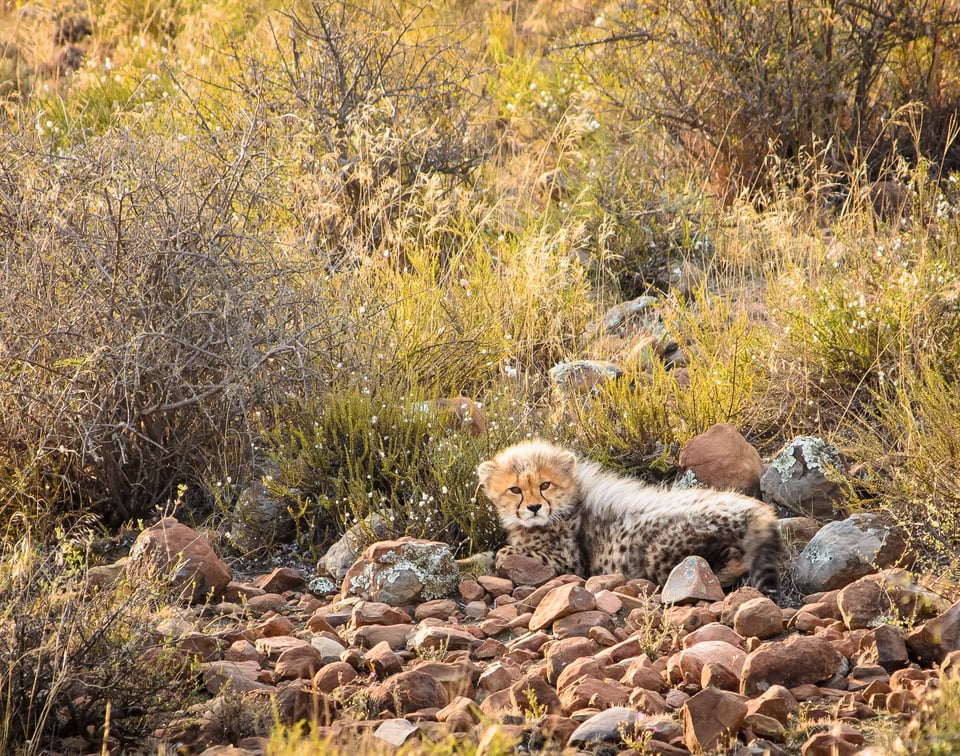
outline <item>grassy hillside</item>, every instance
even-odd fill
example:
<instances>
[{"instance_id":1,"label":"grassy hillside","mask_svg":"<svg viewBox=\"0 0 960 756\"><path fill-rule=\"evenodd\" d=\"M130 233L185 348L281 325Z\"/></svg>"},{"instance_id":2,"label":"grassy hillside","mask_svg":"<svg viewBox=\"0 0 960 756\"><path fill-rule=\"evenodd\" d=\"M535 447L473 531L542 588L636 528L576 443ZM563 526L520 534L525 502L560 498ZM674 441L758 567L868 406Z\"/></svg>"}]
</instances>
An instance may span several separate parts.
<instances>
[{"instance_id":1,"label":"grassy hillside","mask_svg":"<svg viewBox=\"0 0 960 756\"><path fill-rule=\"evenodd\" d=\"M464 554L496 545L495 518L476 497L475 464L493 450L529 434L544 434L646 478L669 477L682 443L717 422L732 422L767 456L796 434L819 435L841 447L855 475L847 506L889 513L910 530L931 571L960 576L960 219L956 2L922 4L912 11L885 0L850 7L827 3L489 2L383 3L102 0L0 3L0 246L0 513L9 565L23 564L25 542L39 560L67 531L85 542L162 511L217 528L246 485L259 479L300 518L303 545L314 547L372 509L388 512L415 532L443 533ZM686 365L665 363L654 344L604 340L591 327L611 305L645 294L655 297L662 338L679 343ZM625 372L585 405L560 407L547 374L558 361L590 357L615 361ZM461 395L481 401L489 429L477 438L442 429L415 408L428 400ZM98 559L83 545L72 554L79 563Z\"/></svg>"}]
</instances>

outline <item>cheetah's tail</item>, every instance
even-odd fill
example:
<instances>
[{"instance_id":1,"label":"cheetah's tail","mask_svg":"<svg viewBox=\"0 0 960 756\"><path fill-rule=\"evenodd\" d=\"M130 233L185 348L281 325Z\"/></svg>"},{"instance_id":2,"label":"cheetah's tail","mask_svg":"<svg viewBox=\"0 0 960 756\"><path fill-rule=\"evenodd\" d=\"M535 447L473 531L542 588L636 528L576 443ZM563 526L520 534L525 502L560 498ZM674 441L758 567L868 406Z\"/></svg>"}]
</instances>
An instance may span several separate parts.
<instances>
[{"instance_id":1,"label":"cheetah's tail","mask_svg":"<svg viewBox=\"0 0 960 756\"><path fill-rule=\"evenodd\" d=\"M750 522L745 544L746 558L749 568L749 583L775 601L780 597L780 589L778 563L781 551L781 546L777 519L771 508L765 506L755 513Z\"/></svg>"}]
</instances>

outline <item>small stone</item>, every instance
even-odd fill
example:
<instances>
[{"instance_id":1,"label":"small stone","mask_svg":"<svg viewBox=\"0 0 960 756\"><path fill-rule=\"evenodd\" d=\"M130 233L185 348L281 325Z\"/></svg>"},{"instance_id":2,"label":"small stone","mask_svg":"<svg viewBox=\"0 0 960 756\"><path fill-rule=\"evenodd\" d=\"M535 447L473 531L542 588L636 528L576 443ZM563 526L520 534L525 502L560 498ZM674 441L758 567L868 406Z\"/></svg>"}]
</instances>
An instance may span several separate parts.
<instances>
[{"instance_id":1,"label":"small stone","mask_svg":"<svg viewBox=\"0 0 960 756\"><path fill-rule=\"evenodd\" d=\"M694 695L683 704L682 711L684 726L684 743L691 751L698 752L709 751L724 745L739 732L747 713L747 706L738 695L714 688L708 688Z\"/></svg>"},{"instance_id":2,"label":"small stone","mask_svg":"<svg viewBox=\"0 0 960 756\"><path fill-rule=\"evenodd\" d=\"M393 651L400 651L406 649L408 636L414 629L414 625L400 625L385 626L373 625L365 626L357 629L353 636L353 643L360 648L371 648L382 641L386 641Z\"/></svg>"},{"instance_id":3,"label":"small stone","mask_svg":"<svg viewBox=\"0 0 960 756\"><path fill-rule=\"evenodd\" d=\"M458 611L458 607L456 602L450 599L436 599L419 604L415 609L415 616L418 621L427 618L434 618L444 620L456 615Z\"/></svg>"},{"instance_id":4,"label":"small stone","mask_svg":"<svg viewBox=\"0 0 960 756\"><path fill-rule=\"evenodd\" d=\"M302 590L306 585L305 580L298 570L287 567L278 567L268 574L260 576L253 581L253 584L268 593L282 593L286 591Z\"/></svg>"},{"instance_id":5,"label":"small stone","mask_svg":"<svg viewBox=\"0 0 960 756\"><path fill-rule=\"evenodd\" d=\"M324 665L314 676L313 683L321 692L330 693L336 688L352 681L357 678L358 674L354 667L346 662L338 661Z\"/></svg>"},{"instance_id":6,"label":"small stone","mask_svg":"<svg viewBox=\"0 0 960 756\"><path fill-rule=\"evenodd\" d=\"M459 594L464 601L471 601L482 600L486 594L485 589L475 580L469 579L461 581L458 587Z\"/></svg>"},{"instance_id":7,"label":"small stone","mask_svg":"<svg viewBox=\"0 0 960 756\"><path fill-rule=\"evenodd\" d=\"M906 666L909 661L906 645L902 633L898 628L888 624L882 624L870 630L860 641L860 653L858 659L860 663L869 663L878 665L889 673Z\"/></svg>"},{"instance_id":8,"label":"small stone","mask_svg":"<svg viewBox=\"0 0 960 756\"><path fill-rule=\"evenodd\" d=\"M427 674L416 670L410 670L393 675L381 683L371 686L368 691L372 699L380 711L385 709L402 716L424 708L441 708L447 705L448 699L444 688L435 680Z\"/></svg>"},{"instance_id":9,"label":"small stone","mask_svg":"<svg viewBox=\"0 0 960 756\"><path fill-rule=\"evenodd\" d=\"M800 436L788 443L777 455L761 477L760 483L763 500L774 504L785 513L823 519L832 519L841 495L837 479L844 475L843 463L838 450L833 446L816 437Z\"/></svg>"},{"instance_id":10,"label":"small stone","mask_svg":"<svg viewBox=\"0 0 960 756\"><path fill-rule=\"evenodd\" d=\"M704 641L681 651L670 658L667 663L668 674L672 682L679 684L700 686L703 667L709 663L727 668L738 680L748 654L742 649L723 641Z\"/></svg>"},{"instance_id":11,"label":"small stone","mask_svg":"<svg viewBox=\"0 0 960 756\"><path fill-rule=\"evenodd\" d=\"M180 523L174 517L166 517L141 532L132 546L127 564L127 571L142 572L167 578L174 590L181 592L186 599L192 602L201 602L221 595L231 580L231 570L216 554L205 537L193 529Z\"/></svg>"},{"instance_id":12,"label":"small stone","mask_svg":"<svg viewBox=\"0 0 960 756\"><path fill-rule=\"evenodd\" d=\"M479 576L476 581L494 598L498 596L512 593L515 587L513 581L506 578L495 576Z\"/></svg>"},{"instance_id":13,"label":"small stone","mask_svg":"<svg viewBox=\"0 0 960 756\"><path fill-rule=\"evenodd\" d=\"M772 685L757 696L747 702L748 714L758 714L773 718L785 726L788 724L790 716L794 715L799 709L799 703L787 687L780 685Z\"/></svg>"},{"instance_id":14,"label":"small stone","mask_svg":"<svg viewBox=\"0 0 960 756\"><path fill-rule=\"evenodd\" d=\"M742 637L756 637L762 640L772 638L782 633L784 629L783 612L772 600L765 596L751 599L740 605L735 612L733 620L733 629Z\"/></svg>"},{"instance_id":15,"label":"small stone","mask_svg":"<svg viewBox=\"0 0 960 756\"><path fill-rule=\"evenodd\" d=\"M397 748L401 746L415 734L418 733L420 728L415 724L404 718L393 718L384 721L376 727L373 733L374 737L385 742L392 747Z\"/></svg>"},{"instance_id":16,"label":"small stone","mask_svg":"<svg viewBox=\"0 0 960 756\"><path fill-rule=\"evenodd\" d=\"M563 713L563 706L555 690L539 674L528 674L512 685L510 689L510 700L512 705L521 711L526 712L535 710L555 714Z\"/></svg>"},{"instance_id":17,"label":"small stone","mask_svg":"<svg viewBox=\"0 0 960 756\"><path fill-rule=\"evenodd\" d=\"M552 631L558 638L587 637L597 628L601 628L611 632L613 626L613 622L610 616L604 612L593 610L566 615L555 621L552 626Z\"/></svg>"},{"instance_id":18,"label":"small stone","mask_svg":"<svg viewBox=\"0 0 960 756\"><path fill-rule=\"evenodd\" d=\"M411 617L407 612L382 602L372 601L359 601L353 606L352 615L352 621L355 627L362 627L368 625L386 625L407 624L411 622Z\"/></svg>"},{"instance_id":19,"label":"small stone","mask_svg":"<svg viewBox=\"0 0 960 756\"><path fill-rule=\"evenodd\" d=\"M739 648L742 648L744 638L728 626L720 623L715 622L703 626L684 636L681 640L681 646L685 649L704 641L723 641Z\"/></svg>"},{"instance_id":20,"label":"small stone","mask_svg":"<svg viewBox=\"0 0 960 756\"><path fill-rule=\"evenodd\" d=\"M301 678L310 679L322 665L322 658L319 651L308 644L290 648L282 652L276 660L275 672L277 679L292 679Z\"/></svg>"},{"instance_id":21,"label":"small stone","mask_svg":"<svg viewBox=\"0 0 960 756\"><path fill-rule=\"evenodd\" d=\"M556 575L555 570L534 558L518 554L508 554L502 556L498 555L496 567L498 575L511 581L515 586L539 586L545 583Z\"/></svg>"},{"instance_id":22,"label":"small stone","mask_svg":"<svg viewBox=\"0 0 960 756\"><path fill-rule=\"evenodd\" d=\"M584 677L566 686L560 694L560 700L564 710L568 715L587 707L602 709L623 706L628 703L631 691L628 687L617 682L600 680L594 677Z\"/></svg>"},{"instance_id":23,"label":"small stone","mask_svg":"<svg viewBox=\"0 0 960 756\"><path fill-rule=\"evenodd\" d=\"M629 728L637 722L639 714L636 710L624 707L613 707L594 715L582 722L570 736L567 742L568 747L578 747L598 743L622 743L624 734L633 735Z\"/></svg>"},{"instance_id":24,"label":"small stone","mask_svg":"<svg viewBox=\"0 0 960 756\"><path fill-rule=\"evenodd\" d=\"M431 650L440 649L446 651L469 650L479 645L479 641L470 633L466 630L452 626L443 625L422 627L413 632L409 637L407 646L412 649Z\"/></svg>"},{"instance_id":25,"label":"small stone","mask_svg":"<svg viewBox=\"0 0 960 756\"><path fill-rule=\"evenodd\" d=\"M541 601L535 610L529 624L531 630L536 631L553 624L556 620L571 614L578 612L593 610L596 606L596 599L593 593L574 583L570 583L553 589Z\"/></svg>"},{"instance_id":26,"label":"small stone","mask_svg":"<svg viewBox=\"0 0 960 756\"><path fill-rule=\"evenodd\" d=\"M702 600L717 601L724 599L724 593L719 581L710 568L706 560L698 556L691 556L686 558L672 570L662 590L662 601L666 604L675 604Z\"/></svg>"},{"instance_id":27,"label":"small stone","mask_svg":"<svg viewBox=\"0 0 960 756\"><path fill-rule=\"evenodd\" d=\"M366 652L365 661L367 666L378 680L383 680L392 675L399 673L402 669L403 663L399 656L392 650L386 641L381 641Z\"/></svg>"},{"instance_id":28,"label":"small stone","mask_svg":"<svg viewBox=\"0 0 960 756\"><path fill-rule=\"evenodd\" d=\"M862 577L840 590L836 599L845 625L850 629L867 628L880 624L887 620L897 620L902 619L914 622L935 616L946 607L945 602L916 584L905 570L892 569Z\"/></svg>"},{"instance_id":29,"label":"small stone","mask_svg":"<svg viewBox=\"0 0 960 756\"><path fill-rule=\"evenodd\" d=\"M759 496L762 465L759 453L737 430L732 424L722 423L713 426L687 443L680 452L678 460L680 466L691 470L698 480L708 487L723 490L736 490L751 496Z\"/></svg>"},{"instance_id":30,"label":"small stone","mask_svg":"<svg viewBox=\"0 0 960 756\"><path fill-rule=\"evenodd\" d=\"M838 723L831 730L814 734L804 742L801 748L801 756L851 756L859 751L864 742L863 735L852 728Z\"/></svg>"},{"instance_id":31,"label":"small stone","mask_svg":"<svg viewBox=\"0 0 960 756\"><path fill-rule=\"evenodd\" d=\"M960 650L960 601L936 617L929 620L919 627L910 632L906 637L905 642L911 656L924 666L929 666L934 663L941 663L952 652Z\"/></svg>"},{"instance_id":32,"label":"small stone","mask_svg":"<svg viewBox=\"0 0 960 756\"><path fill-rule=\"evenodd\" d=\"M784 641L766 643L748 655L742 671L741 682L741 693L750 696L760 694L772 685L780 685L790 688L805 683L816 683L829 678L840 669L841 658L828 641L818 636L804 636L794 635Z\"/></svg>"}]
</instances>

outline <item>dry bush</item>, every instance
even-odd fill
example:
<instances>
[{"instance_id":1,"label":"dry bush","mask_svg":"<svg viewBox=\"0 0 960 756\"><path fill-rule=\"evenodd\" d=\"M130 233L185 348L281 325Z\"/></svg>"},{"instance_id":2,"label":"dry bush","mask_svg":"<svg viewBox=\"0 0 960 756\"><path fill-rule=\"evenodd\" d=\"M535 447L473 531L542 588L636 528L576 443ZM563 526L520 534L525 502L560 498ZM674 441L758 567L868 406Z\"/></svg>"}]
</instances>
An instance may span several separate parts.
<instances>
[{"instance_id":1,"label":"dry bush","mask_svg":"<svg viewBox=\"0 0 960 756\"><path fill-rule=\"evenodd\" d=\"M232 156L207 144L178 145L171 140L117 133L75 148L67 158L48 154L22 142L7 142L0 184L0 222L4 264L0 390L0 498L4 517L16 511L43 511L49 506L93 511L112 523L142 516L186 484L195 498L204 480L238 470L249 457L253 442L251 414L261 407L269 409L289 391L303 392L313 376L311 332L320 322L302 317L306 305L290 282L299 271L275 257L256 230L259 208L268 201L256 161L241 150Z\"/></svg>"},{"instance_id":2,"label":"dry bush","mask_svg":"<svg viewBox=\"0 0 960 756\"><path fill-rule=\"evenodd\" d=\"M583 67L614 102L640 120L652 116L711 169L720 193L728 199L740 193L768 192L773 186L769 173L770 159L793 160L821 154L821 146L829 145L826 168L845 170L865 160L875 176L898 154L942 161L944 170L960 166L960 154L949 138L960 103L960 83L955 75L960 7L952 0L930 0L916 4L887 0L853 3L775 0L749 4L716 0L705 2L665 3L653 0L630 9L625 5L605 19L601 33L584 45ZM919 143L915 145L903 125L890 116L910 103L920 103L926 111Z\"/></svg>"},{"instance_id":3,"label":"dry bush","mask_svg":"<svg viewBox=\"0 0 960 756\"><path fill-rule=\"evenodd\" d=\"M405 247L427 243L449 248L462 239L451 227L463 207L457 203L483 157L478 118L482 101L476 72L462 46L469 32L437 21L429 4L349 3L314 0L294 7L279 20L271 18L264 51L235 53L240 74L231 81L242 100L281 116L273 121L276 137L292 144L302 167L292 179L297 188L295 213L303 224L305 249L323 259L331 271L355 265L376 252L403 263Z\"/></svg>"}]
</instances>

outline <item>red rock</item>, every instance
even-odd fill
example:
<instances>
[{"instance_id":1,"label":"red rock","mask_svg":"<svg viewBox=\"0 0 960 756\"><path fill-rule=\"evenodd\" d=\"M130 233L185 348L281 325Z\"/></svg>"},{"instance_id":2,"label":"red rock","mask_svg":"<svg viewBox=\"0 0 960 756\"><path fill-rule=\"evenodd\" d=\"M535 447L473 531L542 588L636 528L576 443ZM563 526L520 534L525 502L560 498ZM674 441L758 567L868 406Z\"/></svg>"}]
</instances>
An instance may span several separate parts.
<instances>
[{"instance_id":1,"label":"red rock","mask_svg":"<svg viewBox=\"0 0 960 756\"><path fill-rule=\"evenodd\" d=\"M513 707L525 712L534 711L557 714L562 713L563 707L557 694L544 678L536 674L528 674L515 683L510 689L510 701Z\"/></svg>"},{"instance_id":2,"label":"red rock","mask_svg":"<svg viewBox=\"0 0 960 756\"><path fill-rule=\"evenodd\" d=\"M612 591L624 585L626 581L622 573L617 572L609 574L592 576L586 579L584 587L595 594L602 590Z\"/></svg>"},{"instance_id":3,"label":"red rock","mask_svg":"<svg viewBox=\"0 0 960 756\"><path fill-rule=\"evenodd\" d=\"M283 596L275 593L264 593L259 595L250 597L246 602L246 609L248 613L256 617L261 616L269 612L279 613L289 609L289 604Z\"/></svg>"},{"instance_id":4,"label":"red rock","mask_svg":"<svg viewBox=\"0 0 960 756\"><path fill-rule=\"evenodd\" d=\"M329 693L339 686L350 682L357 678L357 672L349 663L337 661L326 665L317 672L313 678L313 684L321 691L325 693Z\"/></svg>"},{"instance_id":5,"label":"red rock","mask_svg":"<svg viewBox=\"0 0 960 756\"><path fill-rule=\"evenodd\" d=\"M486 593L485 589L475 580L467 579L460 582L458 588L461 598L465 601L481 600L485 597Z\"/></svg>"},{"instance_id":6,"label":"red rock","mask_svg":"<svg viewBox=\"0 0 960 756\"><path fill-rule=\"evenodd\" d=\"M518 612L533 611L547 594L557 587L570 583L574 583L578 585L583 585L583 579L573 575L561 575L553 578L535 588L528 586L519 586L512 595L517 599L517 606Z\"/></svg>"},{"instance_id":7,"label":"red rock","mask_svg":"<svg viewBox=\"0 0 960 756\"><path fill-rule=\"evenodd\" d=\"M237 693L241 693L249 691L269 689L271 687L263 682L263 673L259 664L253 661L237 662L222 661L202 663L200 669L206 684L207 691L216 696L224 689Z\"/></svg>"},{"instance_id":8,"label":"red rock","mask_svg":"<svg viewBox=\"0 0 960 756\"><path fill-rule=\"evenodd\" d=\"M408 624L412 621L409 614L401 609L396 608L385 603L373 601L359 601L353 605L352 616L353 626L360 627L371 625L385 625Z\"/></svg>"},{"instance_id":9,"label":"red rock","mask_svg":"<svg viewBox=\"0 0 960 756\"><path fill-rule=\"evenodd\" d=\"M737 608L733 618L733 628L742 637L756 637L763 640L775 637L783 632L784 626L782 610L768 597L758 597L746 601Z\"/></svg>"},{"instance_id":10,"label":"red rock","mask_svg":"<svg viewBox=\"0 0 960 756\"><path fill-rule=\"evenodd\" d=\"M871 629L861 640L859 646L860 653L858 657L858 662L877 664L889 673L906 666L909 660L906 646L901 630L889 624L883 624Z\"/></svg>"},{"instance_id":11,"label":"red rock","mask_svg":"<svg viewBox=\"0 0 960 756\"><path fill-rule=\"evenodd\" d=\"M256 648L265 656L272 661L276 662L282 653L290 649L301 647L310 647L309 642L305 640L291 636L271 636L258 639L255 643Z\"/></svg>"},{"instance_id":12,"label":"red rock","mask_svg":"<svg viewBox=\"0 0 960 756\"><path fill-rule=\"evenodd\" d=\"M644 648L639 639L635 636L631 636L613 646L609 647L597 652L596 656L598 660L606 664L611 664L630 659L644 653Z\"/></svg>"},{"instance_id":13,"label":"red rock","mask_svg":"<svg viewBox=\"0 0 960 756\"><path fill-rule=\"evenodd\" d=\"M401 671L403 666L402 660L390 647L386 641L381 641L366 652L365 661L367 666L379 681Z\"/></svg>"},{"instance_id":14,"label":"red rock","mask_svg":"<svg viewBox=\"0 0 960 756\"><path fill-rule=\"evenodd\" d=\"M424 602L416 606L415 611L415 616L418 621L427 618L433 618L444 620L456 616L459 610L456 602L450 599L436 599Z\"/></svg>"},{"instance_id":15,"label":"red rock","mask_svg":"<svg viewBox=\"0 0 960 756\"><path fill-rule=\"evenodd\" d=\"M499 691L508 688L520 679L521 674L519 668L499 662L495 662L489 666L480 675L477 684L478 688L489 693L490 692Z\"/></svg>"},{"instance_id":16,"label":"red rock","mask_svg":"<svg viewBox=\"0 0 960 756\"><path fill-rule=\"evenodd\" d=\"M684 726L684 743L691 751L702 752L725 746L739 731L747 713L747 706L738 695L714 688L708 688L691 697L683 704L682 711Z\"/></svg>"},{"instance_id":17,"label":"red rock","mask_svg":"<svg viewBox=\"0 0 960 756\"><path fill-rule=\"evenodd\" d=\"M608 630L612 630L613 622L608 614L596 610L579 612L562 617L554 622L552 626L553 633L560 639L580 636L587 637L595 628L600 627Z\"/></svg>"},{"instance_id":18,"label":"red rock","mask_svg":"<svg viewBox=\"0 0 960 756\"><path fill-rule=\"evenodd\" d=\"M315 611L306 623L306 628L312 632L317 633L326 632L335 633L334 629L323 614L323 606Z\"/></svg>"},{"instance_id":19,"label":"red rock","mask_svg":"<svg viewBox=\"0 0 960 756\"><path fill-rule=\"evenodd\" d=\"M747 656L745 651L724 641L704 641L673 655L668 661L668 674L672 682L700 687L703 667L709 663L727 668L738 680Z\"/></svg>"},{"instance_id":20,"label":"red rock","mask_svg":"<svg viewBox=\"0 0 960 756\"><path fill-rule=\"evenodd\" d=\"M570 663L580 658L594 655L600 648L592 639L581 637L575 637L554 641L549 641L542 646L542 651L546 661L548 670L553 670L553 679ZM552 679L549 673L547 679Z\"/></svg>"},{"instance_id":21,"label":"red rock","mask_svg":"<svg viewBox=\"0 0 960 756\"><path fill-rule=\"evenodd\" d=\"M851 756L859 751L864 741L863 735L852 728L838 723L829 731L816 733L806 740L801 748L801 756Z\"/></svg>"},{"instance_id":22,"label":"red rock","mask_svg":"<svg viewBox=\"0 0 960 756\"><path fill-rule=\"evenodd\" d=\"M280 723L286 726L290 726L297 722L305 721L320 725L330 724L335 715L335 706L325 695L313 688L312 683L301 680L294 680L281 683L278 687L278 692L274 699L276 715Z\"/></svg>"},{"instance_id":23,"label":"red rock","mask_svg":"<svg viewBox=\"0 0 960 756\"><path fill-rule=\"evenodd\" d=\"M308 644L290 648L280 653L276 661L275 672L277 679L292 679L301 678L310 679L322 665L322 658L319 651Z\"/></svg>"},{"instance_id":24,"label":"red rock","mask_svg":"<svg viewBox=\"0 0 960 756\"><path fill-rule=\"evenodd\" d=\"M741 693L751 696L761 693L773 684L791 687L804 683L815 683L829 678L839 670L842 658L832 647L829 642L818 636L803 636L795 635L782 642L771 642L764 644L748 655L741 674Z\"/></svg>"},{"instance_id":25,"label":"red rock","mask_svg":"<svg viewBox=\"0 0 960 756\"><path fill-rule=\"evenodd\" d=\"M252 661L257 662L260 666L265 660L265 656L257 650L253 643L245 639L234 641L225 653L223 658L227 661Z\"/></svg>"},{"instance_id":26,"label":"red rock","mask_svg":"<svg viewBox=\"0 0 960 756\"><path fill-rule=\"evenodd\" d=\"M867 575L841 589L838 594L837 601L845 625L851 629L871 627L886 617L892 616L913 621L933 617L946 608L942 599L914 583L908 572L901 569L889 569L875 574Z\"/></svg>"},{"instance_id":27,"label":"red rock","mask_svg":"<svg viewBox=\"0 0 960 756\"><path fill-rule=\"evenodd\" d=\"M221 596L231 580L231 570L216 554L205 537L172 517L166 517L140 533L132 546L127 564L128 570L167 577L175 590L181 591L184 597L194 603Z\"/></svg>"},{"instance_id":28,"label":"red rock","mask_svg":"<svg viewBox=\"0 0 960 756\"><path fill-rule=\"evenodd\" d=\"M288 636L292 635L295 630L295 625L289 618L281 616L272 616L260 622L255 629L258 634L262 637L275 637Z\"/></svg>"},{"instance_id":29,"label":"red rock","mask_svg":"<svg viewBox=\"0 0 960 756\"><path fill-rule=\"evenodd\" d=\"M435 650L442 649L447 651L464 650L469 650L479 645L479 641L469 632L465 629L446 625L420 627L411 634L408 639L408 646L413 649Z\"/></svg>"},{"instance_id":30,"label":"red rock","mask_svg":"<svg viewBox=\"0 0 960 756\"><path fill-rule=\"evenodd\" d=\"M780 685L774 685L764 691L757 697L747 701L748 714L758 714L773 718L786 727L790 717L798 711L799 705L790 690Z\"/></svg>"},{"instance_id":31,"label":"red rock","mask_svg":"<svg viewBox=\"0 0 960 756\"><path fill-rule=\"evenodd\" d=\"M301 590L306 587L305 580L297 569L286 567L278 567L268 574L259 576L253 581L254 585L268 593L280 593L293 590Z\"/></svg>"},{"instance_id":32,"label":"red rock","mask_svg":"<svg viewBox=\"0 0 960 756\"><path fill-rule=\"evenodd\" d=\"M510 687L490 693L480 702L480 708L484 715L491 719L500 718L507 712L512 712L515 708L512 702L512 693Z\"/></svg>"},{"instance_id":33,"label":"red rock","mask_svg":"<svg viewBox=\"0 0 960 756\"><path fill-rule=\"evenodd\" d=\"M758 737L777 742L782 742L785 738L785 726L776 719L759 713L748 713L743 723L742 728L750 732L754 737Z\"/></svg>"},{"instance_id":34,"label":"red rock","mask_svg":"<svg viewBox=\"0 0 960 756\"><path fill-rule=\"evenodd\" d=\"M716 621L717 613L708 608L700 606L689 607L683 606L675 606L667 608L664 614L664 621L676 626L683 631L689 633L704 626Z\"/></svg>"},{"instance_id":35,"label":"red rock","mask_svg":"<svg viewBox=\"0 0 960 756\"><path fill-rule=\"evenodd\" d=\"M408 714L417 710L432 707L441 708L448 703L447 695L442 685L427 674L417 670L410 670L391 676L381 683L372 686L367 690L379 710L388 710L400 716Z\"/></svg>"},{"instance_id":36,"label":"red rock","mask_svg":"<svg viewBox=\"0 0 960 756\"><path fill-rule=\"evenodd\" d=\"M712 662L707 662L702 666L701 677L699 683L699 688L702 689L713 687L728 691L735 692L739 691L740 680L736 673L729 667L723 664Z\"/></svg>"},{"instance_id":37,"label":"red rock","mask_svg":"<svg viewBox=\"0 0 960 756\"><path fill-rule=\"evenodd\" d=\"M442 685L451 701L458 697L473 698L476 692L476 686L481 673L478 666L468 660L460 660L447 662L422 661L414 663L411 668L427 674Z\"/></svg>"},{"instance_id":38,"label":"red rock","mask_svg":"<svg viewBox=\"0 0 960 756\"><path fill-rule=\"evenodd\" d=\"M628 703L631 691L627 686L611 681L605 681L592 677L584 677L564 687L560 694L560 700L565 712L569 715L577 711L587 708L607 709L613 706L623 706Z\"/></svg>"},{"instance_id":39,"label":"red rock","mask_svg":"<svg viewBox=\"0 0 960 756\"><path fill-rule=\"evenodd\" d=\"M661 597L664 604L675 604L702 600L715 601L724 599L724 593L719 581L710 568L706 560L698 556L690 556L681 561L671 572L662 590Z\"/></svg>"},{"instance_id":40,"label":"red rock","mask_svg":"<svg viewBox=\"0 0 960 756\"><path fill-rule=\"evenodd\" d=\"M584 677L590 677L602 680L606 675L606 667L595 658L588 656L571 661L553 680L550 674L551 670L548 666L548 673L547 680L555 685L558 693L562 695L563 689Z\"/></svg>"},{"instance_id":41,"label":"red rock","mask_svg":"<svg viewBox=\"0 0 960 756\"><path fill-rule=\"evenodd\" d=\"M648 658L643 656L632 661L619 681L633 688L637 688L660 692L666 688L666 682L660 672L653 668Z\"/></svg>"},{"instance_id":42,"label":"red rock","mask_svg":"<svg viewBox=\"0 0 960 756\"><path fill-rule=\"evenodd\" d=\"M394 651L404 650L407 645L407 637L414 629L414 625L369 625L358 628L353 637L353 643L360 648L370 648L385 640Z\"/></svg>"},{"instance_id":43,"label":"red rock","mask_svg":"<svg viewBox=\"0 0 960 756\"><path fill-rule=\"evenodd\" d=\"M960 649L960 601L952 606L940 615L928 621L908 634L905 641L911 657L924 666L942 662L949 653Z\"/></svg>"},{"instance_id":44,"label":"red rock","mask_svg":"<svg viewBox=\"0 0 960 756\"><path fill-rule=\"evenodd\" d=\"M754 588L749 586L744 586L726 595L723 599L719 619L721 623L732 626L734 616L741 606L748 601L765 596L761 592Z\"/></svg>"},{"instance_id":45,"label":"red rock","mask_svg":"<svg viewBox=\"0 0 960 756\"><path fill-rule=\"evenodd\" d=\"M551 625L557 620L573 613L593 610L596 606L596 600L594 594L574 583L569 583L553 589L543 598L535 609L529 625L530 629L534 631L540 630Z\"/></svg>"},{"instance_id":46,"label":"red rock","mask_svg":"<svg viewBox=\"0 0 960 756\"><path fill-rule=\"evenodd\" d=\"M744 638L728 626L717 622L713 622L705 625L685 635L681 640L682 648L686 649L701 642L708 641L722 641L734 646L741 648L743 647Z\"/></svg>"},{"instance_id":47,"label":"red rock","mask_svg":"<svg viewBox=\"0 0 960 756\"><path fill-rule=\"evenodd\" d=\"M533 558L516 554L510 554L497 557L496 567L498 575L511 581L516 585L523 585L538 586L546 582L556 575L556 571L552 568Z\"/></svg>"},{"instance_id":48,"label":"red rock","mask_svg":"<svg viewBox=\"0 0 960 756\"><path fill-rule=\"evenodd\" d=\"M623 608L623 601L614 593L608 590L595 591L596 603L596 608L609 614L615 614Z\"/></svg>"},{"instance_id":49,"label":"red rock","mask_svg":"<svg viewBox=\"0 0 960 756\"><path fill-rule=\"evenodd\" d=\"M494 576L479 576L476 581L493 597L510 594L514 589L514 584L512 580L506 578Z\"/></svg>"},{"instance_id":50,"label":"red rock","mask_svg":"<svg viewBox=\"0 0 960 756\"><path fill-rule=\"evenodd\" d=\"M751 495L759 495L762 464L758 451L728 422L713 426L703 433L688 441L679 454L678 461L681 467L691 470L699 481L709 487L721 490L735 490Z\"/></svg>"}]
</instances>

